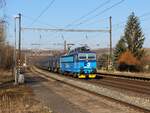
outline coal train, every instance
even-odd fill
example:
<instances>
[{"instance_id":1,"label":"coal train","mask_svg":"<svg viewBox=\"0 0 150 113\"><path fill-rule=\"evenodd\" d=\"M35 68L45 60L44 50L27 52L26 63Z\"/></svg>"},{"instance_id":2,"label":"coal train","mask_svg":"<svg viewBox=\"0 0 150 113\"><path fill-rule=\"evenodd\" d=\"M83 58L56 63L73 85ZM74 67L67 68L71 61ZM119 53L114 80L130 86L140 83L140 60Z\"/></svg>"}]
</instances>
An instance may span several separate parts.
<instances>
[{"instance_id":1,"label":"coal train","mask_svg":"<svg viewBox=\"0 0 150 113\"><path fill-rule=\"evenodd\" d=\"M58 56L50 56L46 59L40 62L40 66L47 68L49 71L54 72L58 72L62 74L64 74L73 75L74 77L83 78L95 78L96 76L96 69L97 65L96 60L96 53L90 50L88 46L81 46L83 47L79 47L72 50L66 54Z\"/></svg>"}]
</instances>

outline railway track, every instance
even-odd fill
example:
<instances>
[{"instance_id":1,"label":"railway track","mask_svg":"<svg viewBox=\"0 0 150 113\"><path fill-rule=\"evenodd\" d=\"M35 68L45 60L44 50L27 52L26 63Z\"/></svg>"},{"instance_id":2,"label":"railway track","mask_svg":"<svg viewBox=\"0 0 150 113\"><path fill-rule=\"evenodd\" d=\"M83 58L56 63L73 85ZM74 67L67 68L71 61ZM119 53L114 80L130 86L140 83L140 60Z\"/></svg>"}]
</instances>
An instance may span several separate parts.
<instances>
[{"instance_id":1,"label":"railway track","mask_svg":"<svg viewBox=\"0 0 150 113\"><path fill-rule=\"evenodd\" d=\"M117 77L112 75L108 76L110 75L107 76L103 75L97 75L99 76L95 79L90 79L87 81L83 79L79 79L77 80L81 81L94 84L97 85L102 85L116 88L125 90L138 93L143 94L150 95L150 81L144 80L143 82L143 79L131 79L132 77L130 78L129 76L128 78L119 76L117 74ZM67 77L68 77L72 79L76 79L78 78L73 78L69 76L64 76ZM47 69L43 69L45 70L49 72Z\"/></svg>"},{"instance_id":2,"label":"railway track","mask_svg":"<svg viewBox=\"0 0 150 113\"><path fill-rule=\"evenodd\" d=\"M87 82L97 85L103 85L116 88L123 90L131 91L134 92L142 94L150 95L150 82L146 82L142 81L132 80L117 78L110 78L106 77L108 78L104 78L100 80L93 80L95 79L91 80L87 81Z\"/></svg>"},{"instance_id":3,"label":"railway track","mask_svg":"<svg viewBox=\"0 0 150 113\"><path fill-rule=\"evenodd\" d=\"M142 81L139 85L139 81L138 81L123 79L121 77L120 82L118 82L118 78L111 78L113 77L108 78L108 77L101 79L100 78L96 79L84 80L74 78L67 76L63 76L63 78L71 79L72 82L72 80L74 81L78 81L84 83L91 84L97 86L103 85L108 86L110 86L116 88L123 89L125 90L134 92L142 94L150 95L150 90L149 92L150 87L149 89L150 83L148 82L146 82L146 85L144 81ZM103 95L103 94L101 95L107 98L112 99L117 102L120 102L126 105L131 106L134 108L138 109L147 113L149 113L150 111L150 109L149 109L139 106L126 102L115 99L117 98L110 97L107 95ZM76 87L83 90L87 91L91 93L93 93L97 95L99 95L98 93L91 91L90 91L87 89L83 88L79 86L77 86L70 84L67 82L67 83L61 80L55 79L56 80L57 80L66 84L68 84L74 87ZM45 77L49 78L50 76L44 74ZM137 84L138 82L138 86Z\"/></svg>"},{"instance_id":4,"label":"railway track","mask_svg":"<svg viewBox=\"0 0 150 113\"><path fill-rule=\"evenodd\" d=\"M123 78L128 79L139 80L146 81L150 81L150 77L148 77L142 76L144 77L140 76L133 76L121 74L117 74L107 73L102 73L98 72L97 74L101 76L108 77L112 77Z\"/></svg>"},{"instance_id":5,"label":"railway track","mask_svg":"<svg viewBox=\"0 0 150 113\"><path fill-rule=\"evenodd\" d=\"M140 76L133 76L121 74L117 74L107 73L102 73L98 72L97 75L98 77L102 77L107 78L105 77L112 78L117 78L122 79L120 78L125 79L126 79L130 80L128 79L133 80L144 81L145 84L145 81L150 81L150 77L148 77L142 76L144 77ZM50 71L47 69L46 68L48 67L45 68L38 66L37 67L42 69L46 71Z\"/></svg>"}]
</instances>

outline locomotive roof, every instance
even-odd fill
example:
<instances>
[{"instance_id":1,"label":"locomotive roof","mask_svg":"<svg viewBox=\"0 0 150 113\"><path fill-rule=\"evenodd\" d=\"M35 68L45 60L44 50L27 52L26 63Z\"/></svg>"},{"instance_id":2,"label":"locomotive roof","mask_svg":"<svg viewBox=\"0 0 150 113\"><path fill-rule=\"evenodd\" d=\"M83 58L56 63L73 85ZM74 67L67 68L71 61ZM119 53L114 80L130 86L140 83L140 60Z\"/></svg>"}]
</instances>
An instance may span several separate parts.
<instances>
[{"instance_id":1,"label":"locomotive roof","mask_svg":"<svg viewBox=\"0 0 150 113\"><path fill-rule=\"evenodd\" d=\"M75 48L73 50L69 51L70 53L76 51L81 51L79 52L85 51L83 52L88 51L90 51L90 48L87 46L83 46Z\"/></svg>"},{"instance_id":2,"label":"locomotive roof","mask_svg":"<svg viewBox=\"0 0 150 113\"><path fill-rule=\"evenodd\" d=\"M92 51L81 52L75 51L77 52L73 52L68 54L62 55L63 56L75 55L81 53L97 53Z\"/></svg>"}]
</instances>

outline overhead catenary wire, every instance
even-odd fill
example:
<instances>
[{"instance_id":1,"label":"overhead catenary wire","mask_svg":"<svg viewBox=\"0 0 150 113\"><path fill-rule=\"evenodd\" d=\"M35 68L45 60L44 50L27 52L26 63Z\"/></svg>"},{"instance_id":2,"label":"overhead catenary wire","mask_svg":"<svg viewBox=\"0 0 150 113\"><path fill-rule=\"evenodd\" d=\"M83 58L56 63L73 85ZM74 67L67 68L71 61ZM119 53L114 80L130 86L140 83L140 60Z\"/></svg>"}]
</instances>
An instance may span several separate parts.
<instances>
[{"instance_id":1,"label":"overhead catenary wire","mask_svg":"<svg viewBox=\"0 0 150 113\"><path fill-rule=\"evenodd\" d=\"M111 6L106 8L100 12L93 16L87 19L80 22L81 23L76 24L76 26L78 26L92 20L94 18L104 13L117 6L124 2L126 0L120 0L120 1L112 5Z\"/></svg>"},{"instance_id":2,"label":"overhead catenary wire","mask_svg":"<svg viewBox=\"0 0 150 113\"><path fill-rule=\"evenodd\" d=\"M64 28L72 26L73 24L81 20L95 12L99 9L103 7L107 4L110 3L111 0L108 0L104 2L97 7L90 11L84 15L75 20L71 23L65 26L67 27Z\"/></svg>"},{"instance_id":3,"label":"overhead catenary wire","mask_svg":"<svg viewBox=\"0 0 150 113\"><path fill-rule=\"evenodd\" d=\"M125 24L126 20L123 21L112 25L112 26L116 26L117 28L118 30L119 28L125 26L122 24ZM146 13L142 14L138 17L140 18L147 17L145 16L150 16L150 12L148 12ZM141 21L145 21L147 19L141 19ZM148 18L147 20L149 20ZM119 27L118 28L118 26L119 26Z\"/></svg>"},{"instance_id":4,"label":"overhead catenary wire","mask_svg":"<svg viewBox=\"0 0 150 113\"><path fill-rule=\"evenodd\" d=\"M99 6L95 8L84 15L73 21L69 24L68 24L63 28L67 28L71 26L75 23L81 20L95 12L99 9L103 7L112 1L113 0L108 0L104 2L99 5L97 5Z\"/></svg>"},{"instance_id":5,"label":"overhead catenary wire","mask_svg":"<svg viewBox=\"0 0 150 113\"><path fill-rule=\"evenodd\" d=\"M32 25L37 21L38 21L39 18L52 6L55 1L56 0L53 0L49 2L51 3L47 4L49 5L45 7L43 11L42 9L42 11L39 15L39 16L36 17L38 18L34 18L36 19L32 22L31 26Z\"/></svg>"},{"instance_id":6,"label":"overhead catenary wire","mask_svg":"<svg viewBox=\"0 0 150 113\"><path fill-rule=\"evenodd\" d=\"M138 17L145 17L150 15L150 12L146 12L148 13L145 13Z\"/></svg>"},{"instance_id":7,"label":"overhead catenary wire","mask_svg":"<svg viewBox=\"0 0 150 113\"><path fill-rule=\"evenodd\" d=\"M39 24L44 25L55 28L59 28L58 27L47 23L42 21L38 21ZM31 21L35 20L34 19L33 17L30 17L23 14L22 17Z\"/></svg>"},{"instance_id":8,"label":"overhead catenary wire","mask_svg":"<svg viewBox=\"0 0 150 113\"><path fill-rule=\"evenodd\" d=\"M102 22L106 21L111 17L105 17L105 18L92 21L90 23L84 24L87 25L93 25L93 24Z\"/></svg>"}]
</instances>

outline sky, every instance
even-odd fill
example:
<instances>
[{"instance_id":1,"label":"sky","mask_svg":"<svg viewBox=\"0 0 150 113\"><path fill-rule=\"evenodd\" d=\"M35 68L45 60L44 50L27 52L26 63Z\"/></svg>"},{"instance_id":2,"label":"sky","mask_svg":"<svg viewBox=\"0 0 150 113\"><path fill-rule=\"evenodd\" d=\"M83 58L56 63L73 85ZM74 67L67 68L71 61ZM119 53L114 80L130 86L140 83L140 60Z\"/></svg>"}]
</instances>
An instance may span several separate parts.
<instances>
[{"instance_id":1,"label":"sky","mask_svg":"<svg viewBox=\"0 0 150 113\"><path fill-rule=\"evenodd\" d=\"M142 29L144 33L145 37L145 41L144 46L150 48L150 17L150 0L6 0L6 5L4 8L0 9L0 13L1 17L5 17L8 23L7 26L7 40L12 44L14 44L14 18L18 13L22 13L22 27L46 28L54 28L77 29L92 29L109 30L109 17L112 16L112 41L114 48L117 42L123 34L125 25L128 17L133 11L137 17L138 16L140 20ZM92 48L109 48L109 33L105 32L97 33L81 33L63 32L35 31L27 30L22 32L22 48L31 48L54 49L62 49L64 40L68 43L73 43L77 46L84 44L88 44ZM112 8L109 8L120 1L122 1L120 4L116 5ZM84 18L79 18L84 16L84 15L88 15ZM47 8L50 3L52 3L49 8ZM43 12L41 16L38 15L40 15L43 10ZM18 40L18 33L17 38Z\"/></svg>"}]
</instances>

